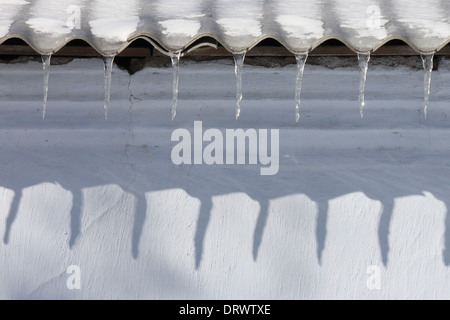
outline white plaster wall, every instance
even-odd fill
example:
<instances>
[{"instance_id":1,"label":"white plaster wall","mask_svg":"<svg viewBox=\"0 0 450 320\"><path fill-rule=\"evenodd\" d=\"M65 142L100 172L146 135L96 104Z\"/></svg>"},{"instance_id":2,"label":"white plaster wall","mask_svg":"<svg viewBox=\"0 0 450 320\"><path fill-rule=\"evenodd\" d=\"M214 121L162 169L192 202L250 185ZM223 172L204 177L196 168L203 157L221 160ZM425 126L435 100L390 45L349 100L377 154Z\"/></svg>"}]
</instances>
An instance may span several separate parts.
<instances>
[{"instance_id":1,"label":"white plaster wall","mask_svg":"<svg viewBox=\"0 0 450 320\"><path fill-rule=\"evenodd\" d=\"M234 121L234 69L230 63L181 64L180 101L177 119L170 122L171 69L147 68L131 78L123 71L114 68L112 98L108 122L103 121L102 64L94 58L52 68L46 122L41 120L41 66L37 63L0 65L0 146L0 235L0 299L61 298L215 299L406 298L449 298L450 254L445 244L450 242L447 207L450 194L448 101L449 66L445 62L433 76L433 90L428 121L421 120L416 113L422 102L422 71L402 67L377 67L369 70L365 119L360 120L357 101L358 73L356 68L329 69L307 65L305 77L301 124L294 126L294 100L295 66L269 69L245 66L242 119ZM280 128L280 172L274 177L260 177L258 166L174 166L170 160L172 130L179 128L192 129L194 120L202 120L205 128ZM80 266L81 290L69 290L66 285L69 265ZM380 273L380 290L370 290L367 285L369 266L378 266Z\"/></svg>"}]
</instances>

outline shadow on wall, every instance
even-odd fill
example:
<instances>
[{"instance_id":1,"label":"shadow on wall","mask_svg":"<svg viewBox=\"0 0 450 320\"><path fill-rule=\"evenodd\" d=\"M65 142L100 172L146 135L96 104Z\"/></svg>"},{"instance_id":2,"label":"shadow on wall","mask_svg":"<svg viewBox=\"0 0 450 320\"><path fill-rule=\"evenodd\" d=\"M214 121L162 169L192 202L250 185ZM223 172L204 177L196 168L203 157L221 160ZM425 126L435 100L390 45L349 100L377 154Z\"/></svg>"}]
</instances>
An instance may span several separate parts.
<instances>
[{"instance_id":1,"label":"shadow on wall","mask_svg":"<svg viewBox=\"0 0 450 320\"><path fill-rule=\"evenodd\" d=\"M111 184L119 185L123 190L134 195L136 199L131 245L132 250L131 255L136 260L139 256L139 246L145 223L152 223L151 212L148 212L145 193L177 188L185 190L190 196L198 198L201 202L194 239L196 269L201 266L205 242L205 237L211 217L212 197L239 192L244 193L259 203L261 208L253 233L253 258L257 261L269 214L269 200L289 195L304 194L317 203L318 209L316 229L317 261L321 265L323 255L326 250L328 207L329 200L349 193L362 192L369 198L380 201L383 207L378 229L378 236L381 259L386 267L389 262L389 233L394 207L394 198L412 195L421 195L423 190L427 190L449 207L450 184L446 183L450 177L446 171L438 172L428 169L403 170L394 162L388 163L392 157L389 151L362 153L353 162L367 165L340 167L346 158L341 155L336 156L336 168L326 163L327 169L323 170L316 166L306 163L301 166L291 163L283 163L277 176L259 176L259 169L236 167L184 166L175 168L173 164L161 156L170 154L171 146L167 145L157 149L145 148L129 154L125 164L116 160L125 156L115 150L79 150L75 156L59 148L42 150L38 147L25 149L13 149L0 155L0 162L11 163L10 170L5 170L0 173L0 185L14 191L15 195L6 220L6 229L3 236L3 243L9 244L19 209L23 188L46 182L58 182L64 189L72 191L73 201L71 212L71 232L68 245L73 248L80 236L83 204L82 189L90 187ZM450 213L447 213L445 224L445 248L443 252L443 261L446 266L450 266ZM384 168L380 171L376 165L382 163ZM397 150L396 157L401 158ZM147 161L153 161L150 166Z\"/></svg>"}]
</instances>

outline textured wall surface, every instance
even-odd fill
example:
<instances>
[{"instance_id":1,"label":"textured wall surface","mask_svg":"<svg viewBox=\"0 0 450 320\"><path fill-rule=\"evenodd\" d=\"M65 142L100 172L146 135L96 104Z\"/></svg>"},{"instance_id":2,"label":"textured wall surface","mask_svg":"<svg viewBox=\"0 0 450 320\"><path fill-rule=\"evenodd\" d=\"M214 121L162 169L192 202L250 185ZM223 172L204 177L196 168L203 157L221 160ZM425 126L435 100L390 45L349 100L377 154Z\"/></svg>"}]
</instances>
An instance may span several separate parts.
<instances>
[{"instance_id":1,"label":"textured wall surface","mask_svg":"<svg viewBox=\"0 0 450 320\"><path fill-rule=\"evenodd\" d=\"M442 61L439 71L433 74L432 97L427 121L418 113L423 101L423 71L404 67L389 68L378 66L369 69L365 117L361 120L358 108L358 68L331 69L306 65L300 123L295 126L293 97L296 67L267 68L244 66L244 96L240 120L234 120L235 90L234 68L230 61L200 64L182 63L180 71L180 100L177 118L170 120L172 69L148 68L132 76L114 67L109 121L103 119L103 73L101 60L93 59L52 67L46 120L42 122L42 66L36 62L0 65L0 144L2 148L0 155L0 298L187 298L273 298L450 298L450 220L448 210L450 203L450 132L448 128L450 65ZM194 121L202 121L204 129L215 128L223 132L229 128L280 129L280 169L276 176L260 176L260 165L174 165L171 160L171 133L178 128L193 130ZM79 274L81 289L69 290L66 282ZM79 267L80 274L69 269L73 265ZM380 289L371 290L379 282Z\"/></svg>"}]
</instances>

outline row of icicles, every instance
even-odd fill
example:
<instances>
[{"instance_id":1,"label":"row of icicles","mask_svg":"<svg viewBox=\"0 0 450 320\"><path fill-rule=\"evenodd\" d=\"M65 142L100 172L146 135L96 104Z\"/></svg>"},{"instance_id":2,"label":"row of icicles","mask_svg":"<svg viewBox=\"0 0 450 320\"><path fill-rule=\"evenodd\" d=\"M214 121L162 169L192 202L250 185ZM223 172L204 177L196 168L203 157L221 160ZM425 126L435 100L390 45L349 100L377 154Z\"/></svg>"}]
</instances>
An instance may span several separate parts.
<instances>
[{"instance_id":1,"label":"row of icicles","mask_svg":"<svg viewBox=\"0 0 450 320\"><path fill-rule=\"evenodd\" d=\"M360 72L359 99L360 113L362 119L364 115L365 99L365 90L370 54L364 54L358 53L358 61ZM295 120L297 124L300 119L300 114L301 92L305 66L308 55L296 55L297 65L296 90L295 95ZM433 68L433 62L434 54L422 54L421 56L425 72L424 79L424 116L427 116L431 85L431 76ZM242 90L242 78L245 55L245 53L234 54L235 68L235 72L237 81L236 96L236 119L239 118L241 110L241 102L243 97ZM177 112L178 98L179 66L181 53L170 54L173 70L173 97L171 113L172 113L172 121L175 117ZM105 120L108 116L108 109L110 98L111 81L114 56L105 56L103 59L104 64L105 90L104 102ZM51 55L42 55L44 75L44 90L43 119L45 119L48 95L49 75L51 59Z\"/></svg>"}]
</instances>

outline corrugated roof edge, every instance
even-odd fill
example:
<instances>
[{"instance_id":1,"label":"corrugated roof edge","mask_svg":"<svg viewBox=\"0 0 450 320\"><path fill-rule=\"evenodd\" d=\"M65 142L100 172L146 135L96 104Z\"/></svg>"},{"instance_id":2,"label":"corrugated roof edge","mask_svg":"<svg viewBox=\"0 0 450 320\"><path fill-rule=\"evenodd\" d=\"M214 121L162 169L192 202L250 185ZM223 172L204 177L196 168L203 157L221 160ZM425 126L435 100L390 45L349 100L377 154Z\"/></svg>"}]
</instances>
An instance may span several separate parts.
<instances>
[{"instance_id":1,"label":"corrugated roof edge","mask_svg":"<svg viewBox=\"0 0 450 320\"><path fill-rule=\"evenodd\" d=\"M166 55L181 53L182 56L188 54L193 50L202 47L215 47L216 44L211 43L210 39L213 39L228 51L233 54L243 53L249 51L263 41L270 39L277 41L294 55L299 54L307 54L329 40L336 40L341 42L351 50L356 53L372 53L389 42L395 40L403 41L418 54L430 54L437 53L450 43L450 37L444 40L431 51L424 51L414 45L406 38L399 35L393 35L380 41L370 50L365 52L359 51L355 48L344 38L334 35L329 35L320 39L305 52L297 52L293 50L281 39L272 35L265 35L252 42L246 49L237 51L232 48L228 47L222 39L214 34L208 33L198 35L182 47L174 48L169 48L163 45L154 35L146 33L135 34L126 41L116 47L112 50L105 51L85 37L79 36L67 37L64 42L57 43L51 51L43 51L35 45L31 39L18 33L9 33L8 35L0 39L0 45L11 39L19 39L23 41L39 54L46 55L53 54L59 51L69 43L75 40L81 40L87 43L102 56L114 56L119 54L137 40L142 39L148 42L159 51ZM208 41L202 41L202 39L208 39Z\"/></svg>"}]
</instances>

